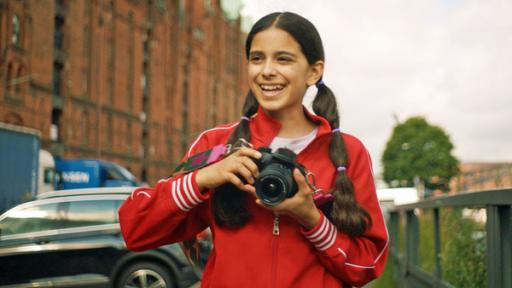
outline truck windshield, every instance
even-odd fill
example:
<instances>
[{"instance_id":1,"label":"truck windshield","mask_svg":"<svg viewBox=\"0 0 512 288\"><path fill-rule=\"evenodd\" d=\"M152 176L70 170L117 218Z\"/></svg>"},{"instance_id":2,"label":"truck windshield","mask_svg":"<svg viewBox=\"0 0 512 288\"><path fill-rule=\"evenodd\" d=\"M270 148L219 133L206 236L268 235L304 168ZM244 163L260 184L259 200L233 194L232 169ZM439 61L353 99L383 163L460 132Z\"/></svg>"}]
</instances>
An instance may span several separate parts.
<instances>
[{"instance_id":1,"label":"truck windshield","mask_svg":"<svg viewBox=\"0 0 512 288\"><path fill-rule=\"evenodd\" d=\"M127 180L136 183L138 182L136 178L126 169L121 166L115 165L110 166L107 171L108 179L115 180Z\"/></svg>"}]
</instances>

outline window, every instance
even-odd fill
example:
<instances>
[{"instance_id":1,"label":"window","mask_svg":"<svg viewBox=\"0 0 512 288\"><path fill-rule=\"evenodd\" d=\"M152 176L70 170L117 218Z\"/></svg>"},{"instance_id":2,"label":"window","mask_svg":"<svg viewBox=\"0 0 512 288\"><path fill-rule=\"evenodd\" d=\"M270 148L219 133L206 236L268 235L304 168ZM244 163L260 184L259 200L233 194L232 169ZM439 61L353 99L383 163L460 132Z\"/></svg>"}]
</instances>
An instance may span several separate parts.
<instances>
[{"instance_id":1,"label":"window","mask_svg":"<svg viewBox=\"0 0 512 288\"><path fill-rule=\"evenodd\" d=\"M58 96L62 96L61 91L62 75L63 67L62 65L58 63L54 63L53 76L53 94Z\"/></svg>"},{"instance_id":2,"label":"window","mask_svg":"<svg viewBox=\"0 0 512 288\"><path fill-rule=\"evenodd\" d=\"M16 94L20 94L22 92L23 84L23 83L27 80L23 78L27 76L22 74L24 74L24 71L23 66L19 66L18 69L16 77L17 78L13 81L11 81L11 85L15 85L15 90Z\"/></svg>"},{"instance_id":3,"label":"window","mask_svg":"<svg viewBox=\"0 0 512 288\"><path fill-rule=\"evenodd\" d=\"M9 91L12 87L12 85L13 75L13 65L12 63L8 63L7 70L7 77L6 79L7 83L7 87Z\"/></svg>"},{"instance_id":4,"label":"window","mask_svg":"<svg viewBox=\"0 0 512 288\"><path fill-rule=\"evenodd\" d=\"M116 209L117 205L116 200L89 200L85 201L77 201L66 203L68 204L67 217L67 227L79 227L106 224L112 224L116 223L117 215L116 217L117 211Z\"/></svg>"},{"instance_id":5,"label":"window","mask_svg":"<svg viewBox=\"0 0 512 288\"><path fill-rule=\"evenodd\" d=\"M58 18L55 19L54 39L54 48L58 50L61 50L63 47L63 34L64 22L62 19Z\"/></svg>"},{"instance_id":6,"label":"window","mask_svg":"<svg viewBox=\"0 0 512 288\"><path fill-rule=\"evenodd\" d=\"M21 32L20 25L20 20L18 16L16 15L14 15L12 19L12 30L11 43L14 45L19 45L20 43L20 30Z\"/></svg>"},{"instance_id":7,"label":"window","mask_svg":"<svg viewBox=\"0 0 512 288\"><path fill-rule=\"evenodd\" d=\"M52 186L52 187L54 186L55 176L55 169L53 168L45 168L43 173L44 180L43 178L44 184L47 184Z\"/></svg>"},{"instance_id":8,"label":"window","mask_svg":"<svg viewBox=\"0 0 512 288\"><path fill-rule=\"evenodd\" d=\"M52 123L50 131L50 139L53 141L58 141L62 140L60 131L61 127L62 110L60 109L53 108L52 113Z\"/></svg>"},{"instance_id":9,"label":"window","mask_svg":"<svg viewBox=\"0 0 512 288\"><path fill-rule=\"evenodd\" d=\"M58 221L62 221L62 217L57 214L57 204L51 203L52 204L47 204L25 207L26 208L11 211L0 223L0 228L2 232L2 236L25 233L38 232L48 230L56 229Z\"/></svg>"}]
</instances>

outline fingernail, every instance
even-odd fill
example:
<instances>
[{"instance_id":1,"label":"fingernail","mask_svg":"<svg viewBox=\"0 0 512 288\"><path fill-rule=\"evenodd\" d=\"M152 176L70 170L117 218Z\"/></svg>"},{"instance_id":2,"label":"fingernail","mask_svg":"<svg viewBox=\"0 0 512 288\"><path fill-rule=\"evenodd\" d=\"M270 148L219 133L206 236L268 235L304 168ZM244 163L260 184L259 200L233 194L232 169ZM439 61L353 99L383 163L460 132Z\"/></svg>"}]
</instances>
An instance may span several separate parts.
<instances>
[{"instance_id":1,"label":"fingernail","mask_svg":"<svg viewBox=\"0 0 512 288\"><path fill-rule=\"evenodd\" d=\"M256 156L257 158L261 158L262 156L262 154L260 152L256 152Z\"/></svg>"}]
</instances>

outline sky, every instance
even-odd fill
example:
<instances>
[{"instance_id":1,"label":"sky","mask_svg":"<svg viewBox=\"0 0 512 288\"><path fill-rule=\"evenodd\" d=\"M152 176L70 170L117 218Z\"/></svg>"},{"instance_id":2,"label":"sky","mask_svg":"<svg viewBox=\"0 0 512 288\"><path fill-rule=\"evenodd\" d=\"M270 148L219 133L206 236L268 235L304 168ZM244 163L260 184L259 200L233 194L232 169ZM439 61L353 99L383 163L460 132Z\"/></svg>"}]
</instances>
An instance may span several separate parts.
<instances>
[{"instance_id":1,"label":"sky","mask_svg":"<svg viewBox=\"0 0 512 288\"><path fill-rule=\"evenodd\" d=\"M381 157L394 126L413 116L424 116L430 124L440 126L449 136L455 147L453 154L463 162L512 162L512 15L512 1L508 0L387 0L383 1L363 0L257 0L245 0L241 15L255 21L266 14L277 11L289 11L297 13L309 19L318 29L323 41L326 57L324 81L336 94L340 111L342 130L359 138L368 149L373 160L374 171L377 175L382 172ZM310 90L308 101L315 92Z\"/></svg>"}]
</instances>

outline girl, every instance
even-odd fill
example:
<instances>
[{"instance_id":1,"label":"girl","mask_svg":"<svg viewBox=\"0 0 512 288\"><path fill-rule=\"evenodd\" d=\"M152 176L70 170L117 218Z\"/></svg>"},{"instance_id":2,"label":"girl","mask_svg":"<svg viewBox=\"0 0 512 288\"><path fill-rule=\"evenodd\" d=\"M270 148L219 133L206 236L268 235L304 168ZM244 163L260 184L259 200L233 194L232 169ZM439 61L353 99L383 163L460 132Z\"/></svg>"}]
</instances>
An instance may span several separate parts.
<instances>
[{"instance_id":1,"label":"girl","mask_svg":"<svg viewBox=\"0 0 512 288\"><path fill-rule=\"evenodd\" d=\"M238 123L217 127L202 133L191 146L186 158L221 144L233 144L244 138L253 146L239 149L214 163L194 171L159 181L154 189L142 188L137 190L128 198L119 211L122 232L128 248L138 251L188 239L210 226L214 247L203 274L202 287L338 287L361 286L378 276L383 270L387 256L388 236L376 196L369 155L361 142L353 136L340 132L338 111L334 95L322 80L324 68L324 53L320 36L311 22L296 14L287 12L269 14L258 21L252 28L246 40L246 51L250 89L243 108L243 115ZM259 173L256 163L261 156L259 147L269 147L273 150L284 146L298 154L296 160L315 176L315 186L295 168L293 176L298 185L298 193L275 206L266 206L257 197L253 184ZM302 106L302 101L307 88L313 84L319 88L313 104L314 115Z\"/></svg>"}]
</instances>

